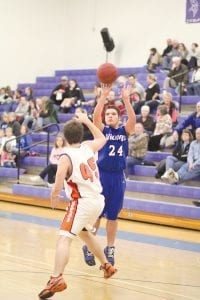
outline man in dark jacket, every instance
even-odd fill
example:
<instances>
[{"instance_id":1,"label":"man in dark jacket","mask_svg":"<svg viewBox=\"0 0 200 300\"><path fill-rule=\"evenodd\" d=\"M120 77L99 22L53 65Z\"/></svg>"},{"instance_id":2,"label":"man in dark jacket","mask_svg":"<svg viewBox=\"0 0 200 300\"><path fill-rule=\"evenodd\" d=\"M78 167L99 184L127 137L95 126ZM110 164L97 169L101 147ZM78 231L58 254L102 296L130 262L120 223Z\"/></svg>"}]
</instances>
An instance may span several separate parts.
<instances>
[{"instance_id":1,"label":"man in dark jacket","mask_svg":"<svg viewBox=\"0 0 200 300\"><path fill-rule=\"evenodd\" d=\"M63 76L62 75L60 84L55 87L52 92L50 97L53 102L58 106L60 106L60 105L64 99L68 97L69 88L68 84L68 80L67 76Z\"/></svg>"}]
</instances>

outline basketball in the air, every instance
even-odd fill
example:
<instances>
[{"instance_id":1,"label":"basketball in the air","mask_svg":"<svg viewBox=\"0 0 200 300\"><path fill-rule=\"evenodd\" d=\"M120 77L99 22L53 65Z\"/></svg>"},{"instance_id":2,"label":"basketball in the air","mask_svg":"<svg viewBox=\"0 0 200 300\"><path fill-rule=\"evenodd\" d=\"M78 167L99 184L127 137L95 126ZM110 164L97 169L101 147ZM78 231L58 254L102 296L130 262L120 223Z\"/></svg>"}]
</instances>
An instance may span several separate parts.
<instances>
[{"instance_id":1,"label":"basketball in the air","mask_svg":"<svg viewBox=\"0 0 200 300\"><path fill-rule=\"evenodd\" d=\"M116 67L113 64L109 63L105 63L101 65L100 65L98 69L97 70L97 76L100 82L106 84L110 84L114 82L117 79L118 75L118 71Z\"/></svg>"}]
</instances>

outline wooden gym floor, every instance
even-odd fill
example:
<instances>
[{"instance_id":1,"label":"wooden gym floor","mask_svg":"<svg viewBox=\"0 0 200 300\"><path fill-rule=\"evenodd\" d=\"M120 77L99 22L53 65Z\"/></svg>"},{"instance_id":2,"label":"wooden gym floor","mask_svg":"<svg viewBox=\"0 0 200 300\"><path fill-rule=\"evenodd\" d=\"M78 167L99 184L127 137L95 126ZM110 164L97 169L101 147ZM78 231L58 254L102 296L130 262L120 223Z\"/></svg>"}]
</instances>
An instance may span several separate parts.
<instances>
[{"instance_id":1,"label":"wooden gym floor","mask_svg":"<svg viewBox=\"0 0 200 300\"><path fill-rule=\"evenodd\" d=\"M94 267L89 267L84 263L81 250L82 244L79 238L72 243L70 263L66 268L64 276L68 285L68 289L55 295L50 299L59 300L69 299L86 300L174 300L200 300L200 233L197 231L178 229L129 221L119 221L119 231L116 246L116 265L119 271L112 279L104 280L98 264ZM58 228L64 212L50 209L3 202L0 202L0 227L1 233L0 256L0 294L2 300L33 300L38 299L37 295L44 287L51 273L54 257ZM104 223L99 234L99 239L104 247L106 243Z\"/></svg>"}]
</instances>

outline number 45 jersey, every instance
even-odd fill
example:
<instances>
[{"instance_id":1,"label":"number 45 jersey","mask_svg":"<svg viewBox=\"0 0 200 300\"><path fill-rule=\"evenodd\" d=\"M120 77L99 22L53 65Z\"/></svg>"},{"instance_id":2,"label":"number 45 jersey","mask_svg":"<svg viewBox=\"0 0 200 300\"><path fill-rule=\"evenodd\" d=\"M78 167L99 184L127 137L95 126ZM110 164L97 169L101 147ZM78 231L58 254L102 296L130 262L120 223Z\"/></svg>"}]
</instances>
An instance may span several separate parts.
<instances>
[{"instance_id":1,"label":"number 45 jersey","mask_svg":"<svg viewBox=\"0 0 200 300\"><path fill-rule=\"evenodd\" d=\"M102 189L99 179L99 173L94 154L92 150L86 143L82 143L79 148L67 148L63 155L67 155L70 159L72 164L72 173L69 179L65 180L64 184L66 195L73 199L86 198L102 198L103 196L101 195Z\"/></svg>"},{"instance_id":2,"label":"number 45 jersey","mask_svg":"<svg viewBox=\"0 0 200 300\"><path fill-rule=\"evenodd\" d=\"M107 126L105 126L103 130L103 134L105 135L107 141L103 148L98 152L98 166L100 170L102 170L110 172L122 172L126 167L126 158L128 154L128 136L125 130L125 129L124 125L118 128L114 128Z\"/></svg>"}]
</instances>

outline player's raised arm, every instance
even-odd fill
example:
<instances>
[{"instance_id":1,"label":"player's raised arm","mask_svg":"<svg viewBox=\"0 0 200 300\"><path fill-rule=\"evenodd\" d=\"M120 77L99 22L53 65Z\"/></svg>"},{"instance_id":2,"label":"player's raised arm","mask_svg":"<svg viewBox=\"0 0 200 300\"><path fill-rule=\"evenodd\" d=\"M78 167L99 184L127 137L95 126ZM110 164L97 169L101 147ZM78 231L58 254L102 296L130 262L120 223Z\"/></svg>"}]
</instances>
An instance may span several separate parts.
<instances>
[{"instance_id":1,"label":"player's raised arm","mask_svg":"<svg viewBox=\"0 0 200 300\"><path fill-rule=\"evenodd\" d=\"M98 99L97 104L94 110L93 119L93 123L102 131L103 131L104 125L102 121L102 114L104 107L106 99L111 89L111 85L108 85L102 84L101 89L101 94L99 98Z\"/></svg>"},{"instance_id":2,"label":"player's raised arm","mask_svg":"<svg viewBox=\"0 0 200 300\"><path fill-rule=\"evenodd\" d=\"M66 155L62 155L59 160L58 166L55 179L55 183L53 186L51 193L51 207L54 208L56 207L60 199L60 194L63 187L64 181L68 176L68 174L70 175L72 167L71 164L71 162L68 156Z\"/></svg>"},{"instance_id":3,"label":"player's raised arm","mask_svg":"<svg viewBox=\"0 0 200 300\"><path fill-rule=\"evenodd\" d=\"M130 87L125 88L125 86L122 90L122 98L127 112L128 118L127 123L126 121L125 129L128 134L132 134L133 133L135 128L136 118L135 113L132 106L130 102Z\"/></svg>"},{"instance_id":4,"label":"player's raised arm","mask_svg":"<svg viewBox=\"0 0 200 300\"><path fill-rule=\"evenodd\" d=\"M91 122L87 116L87 114L83 113L77 113L75 119L84 124L88 127L92 134L94 138L94 140L88 141L86 142L90 147L93 151L94 152L95 152L102 148L106 142L106 138L105 137L99 128L98 128Z\"/></svg>"}]
</instances>

